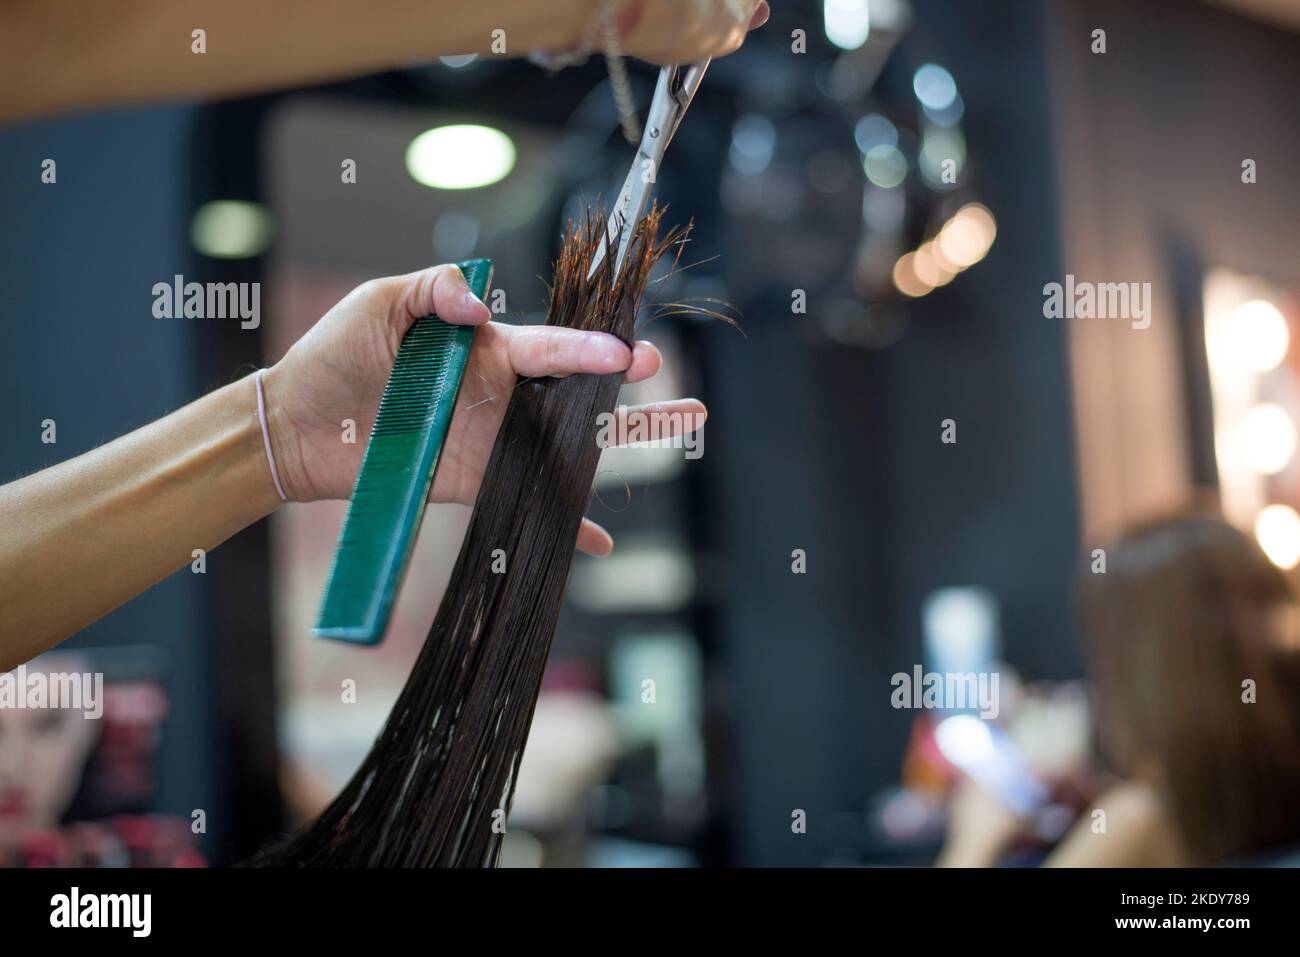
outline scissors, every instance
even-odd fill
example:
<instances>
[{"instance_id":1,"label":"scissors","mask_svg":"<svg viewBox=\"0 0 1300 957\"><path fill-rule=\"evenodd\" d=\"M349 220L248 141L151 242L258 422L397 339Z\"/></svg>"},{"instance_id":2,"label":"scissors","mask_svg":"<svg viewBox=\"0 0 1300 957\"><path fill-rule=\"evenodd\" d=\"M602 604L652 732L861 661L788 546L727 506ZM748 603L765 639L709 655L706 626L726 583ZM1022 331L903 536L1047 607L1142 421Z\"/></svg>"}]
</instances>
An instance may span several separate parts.
<instances>
[{"instance_id":1,"label":"scissors","mask_svg":"<svg viewBox=\"0 0 1300 957\"><path fill-rule=\"evenodd\" d=\"M706 59L692 64L662 67L639 147L624 184L607 223L606 242L600 245L593 256L587 278L593 279L607 255L606 249L617 242L613 274L618 275L637 224L644 216L650 193L667 148L693 98L710 61Z\"/></svg>"}]
</instances>

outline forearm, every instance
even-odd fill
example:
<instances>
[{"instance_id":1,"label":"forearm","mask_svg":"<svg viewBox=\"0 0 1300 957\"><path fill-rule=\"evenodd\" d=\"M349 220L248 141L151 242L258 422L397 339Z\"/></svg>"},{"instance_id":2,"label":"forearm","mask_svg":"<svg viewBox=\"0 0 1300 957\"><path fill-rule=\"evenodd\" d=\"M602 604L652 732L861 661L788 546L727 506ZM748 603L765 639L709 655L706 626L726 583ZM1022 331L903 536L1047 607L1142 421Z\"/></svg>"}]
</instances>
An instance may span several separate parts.
<instances>
[{"instance_id":1,"label":"forearm","mask_svg":"<svg viewBox=\"0 0 1300 957\"><path fill-rule=\"evenodd\" d=\"M575 44L596 9L596 0L378 0L366 4L345 0L228 0L204 3L181 0L117 0L107 3L87 3L83 0L13 0L0 6L0 120L127 101L244 94L271 88L308 84L364 74L439 55L493 52L494 31L501 30L507 56ZM204 30L206 53L193 53L191 34Z\"/></svg>"},{"instance_id":2,"label":"forearm","mask_svg":"<svg viewBox=\"0 0 1300 957\"><path fill-rule=\"evenodd\" d=\"M0 488L0 671L7 670L43 651L193 561L194 549L210 550L241 529L270 513L280 504L267 464L258 417L254 379L249 377L214 392L160 420L90 452Z\"/></svg>"}]
</instances>

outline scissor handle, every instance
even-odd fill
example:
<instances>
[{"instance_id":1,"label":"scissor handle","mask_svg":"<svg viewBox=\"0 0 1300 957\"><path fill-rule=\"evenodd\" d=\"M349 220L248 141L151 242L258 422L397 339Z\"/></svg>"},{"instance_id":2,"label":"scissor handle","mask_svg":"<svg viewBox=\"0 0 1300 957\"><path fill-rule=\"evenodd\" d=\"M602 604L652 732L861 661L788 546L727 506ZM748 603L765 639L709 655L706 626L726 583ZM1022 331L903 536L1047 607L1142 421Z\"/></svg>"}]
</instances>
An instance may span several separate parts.
<instances>
[{"instance_id":1,"label":"scissor handle","mask_svg":"<svg viewBox=\"0 0 1300 957\"><path fill-rule=\"evenodd\" d=\"M685 112L697 90L710 63L710 57L692 64L672 66L669 80L670 92L679 103L681 112Z\"/></svg>"},{"instance_id":2,"label":"scissor handle","mask_svg":"<svg viewBox=\"0 0 1300 957\"><path fill-rule=\"evenodd\" d=\"M645 153L661 158L677 129L701 82L711 60L707 58L694 64L676 65L662 68L648 115L641 145Z\"/></svg>"}]
</instances>

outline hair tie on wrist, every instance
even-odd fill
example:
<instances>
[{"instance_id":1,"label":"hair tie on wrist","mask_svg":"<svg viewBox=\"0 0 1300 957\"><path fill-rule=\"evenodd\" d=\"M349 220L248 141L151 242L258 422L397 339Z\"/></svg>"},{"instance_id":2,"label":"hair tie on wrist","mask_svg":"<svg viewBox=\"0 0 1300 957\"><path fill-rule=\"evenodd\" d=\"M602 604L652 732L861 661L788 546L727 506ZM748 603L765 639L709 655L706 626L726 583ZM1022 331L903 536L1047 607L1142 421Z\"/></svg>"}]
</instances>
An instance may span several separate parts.
<instances>
[{"instance_id":1,"label":"hair tie on wrist","mask_svg":"<svg viewBox=\"0 0 1300 957\"><path fill-rule=\"evenodd\" d=\"M262 377L266 369L259 369L255 376L259 422L260 422L265 451L271 474L275 487L282 501L288 501L281 483L273 453L265 409L265 403Z\"/></svg>"}]
</instances>

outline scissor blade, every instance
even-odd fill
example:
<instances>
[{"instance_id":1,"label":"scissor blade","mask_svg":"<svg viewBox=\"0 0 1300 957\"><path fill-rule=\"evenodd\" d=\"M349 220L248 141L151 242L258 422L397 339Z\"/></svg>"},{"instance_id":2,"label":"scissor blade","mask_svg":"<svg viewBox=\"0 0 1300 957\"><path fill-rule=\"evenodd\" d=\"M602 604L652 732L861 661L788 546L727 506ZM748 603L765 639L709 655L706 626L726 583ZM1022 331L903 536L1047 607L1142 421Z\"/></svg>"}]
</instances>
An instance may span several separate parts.
<instances>
[{"instance_id":1,"label":"scissor blade","mask_svg":"<svg viewBox=\"0 0 1300 957\"><path fill-rule=\"evenodd\" d=\"M606 226L606 238L593 255L587 278L592 280L606 257L608 247L616 247L614 271L617 275L637 222L641 218L649 194L648 185L642 181L643 152L638 151L637 158L630 170L617 200L613 207Z\"/></svg>"},{"instance_id":2,"label":"scissor blade","mask_svg":"<svg viewBox=\"0 0 1300 957\"><path fill-rule=\"evenodd\" d=\"M691 102L709 63L707 59L687 67L669 66L661 69L641 142L617 201L613 208L606 227L606 240L594 253L587 280L593 279L606 257L608 247L617 243L613 271L616 277L637 225L645 212L651 188L657 176L667 147Z\"/></svg>"}]
</instances>

